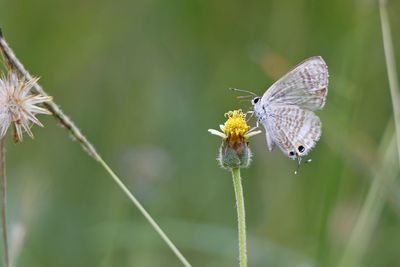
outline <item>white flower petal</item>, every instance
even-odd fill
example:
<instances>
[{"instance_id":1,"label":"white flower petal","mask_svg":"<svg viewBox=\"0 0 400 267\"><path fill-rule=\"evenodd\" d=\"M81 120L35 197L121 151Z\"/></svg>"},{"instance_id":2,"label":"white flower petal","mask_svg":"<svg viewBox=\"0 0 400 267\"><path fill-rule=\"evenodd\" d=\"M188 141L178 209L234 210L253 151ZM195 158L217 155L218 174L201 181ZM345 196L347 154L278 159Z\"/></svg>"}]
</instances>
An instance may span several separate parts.
<instances>
[{"instance_id":1,"label":"white flower petal","mask_svg":"<svg viewBox=\"0 0 400 267\"><path fill-rule=\"evenodd\" d=\"M32 131L30 129L29 125L25 124L22 124L22 126L26 133L33 139L34 137Z\"/></svg>"},{"instance_id":2,"label":"white flower petal","mask_svg":"<svg viewBox=\"0 0 400 267\"><path fill-rule=\"evenodd\" d=\"M22 129L20 124L15 124L15 128L18 140L18 141L22 141L23 140Z\"/></svg>"},{"instance_id":3,"label":"white flower petal","mask_svg":"<svg viewBox=\"0 0 400 267\"><path fill-rule=\"evenodd\" d=\"M30 96L25 100L30 104L32 105L41 103L51 101L52 99L53 98L49 96L33 95L31 96Z\"/></svg>"},{"instance_id":4,"label":"white flower petal","mask_svg":"<svg viewBox=\"0 0 400 267\"><path fill-rule=\"evenodd\" d=\"M262 131L260 130L256 130L258 131L251 131L245 134L245 138L249 138L258 134L262 133Z\"/></svg>"},{"instance_id":5,"label":"white flower petal","mask_svg":"<svg viewBox=\"0 0 400 267\"><path fill-rule=\"evenodd\" d=\"M45 114L50 115L53 114L49 111L47 109L35 106L34 107L33 105L26 109L31 113L41 114Z\"/></svg>"},{"instance_id":6,"label":"white flower petal","mask_svg":"<svg viewBox=\"0 0 400 267\"><path fill-rule=\"evenodd\" d=\"M23 97L29 94L32 88L37 82L40 79L38 78L32 78L32 79L26 82L27 83L22 83L19 91L20 91L21 96Z\"/></svg>"},{"instance_id":7,"label":"white flower petal","mask_svg":"<svg viewBox=\"0 0 400 267\"><path fill-rule=\"evenodd\" d=\"M0 137L4 137L9 127L10 123L0 123Z\"/></svg>"},{"instance_id":8,"label":"white flower petal","mask_svg":"<svg viewBox=\"0 0 400 267\"><path fill-rule=\"evenodd\" d=\"M209 132L214 135L219 136L225 139L226 138L228 137L223 133L218 131L219 130L212 129L208 129L208 133Z\"/></svg>"},{"instance_id":9,"label":"white flower petal","mask_svg":"<svg viewBox=\"0 0 400 267\"><path fill-rule=\"evenodd\" d=\"M39 126L43 127L43 125L41 123L32 113L28 112L24 112L25 117L25 121L21 122L21 125L22 123L25 129L25 125L29 125L29 121L31 121L35 124L39 125Z\"/></svg>"}]
</instances>

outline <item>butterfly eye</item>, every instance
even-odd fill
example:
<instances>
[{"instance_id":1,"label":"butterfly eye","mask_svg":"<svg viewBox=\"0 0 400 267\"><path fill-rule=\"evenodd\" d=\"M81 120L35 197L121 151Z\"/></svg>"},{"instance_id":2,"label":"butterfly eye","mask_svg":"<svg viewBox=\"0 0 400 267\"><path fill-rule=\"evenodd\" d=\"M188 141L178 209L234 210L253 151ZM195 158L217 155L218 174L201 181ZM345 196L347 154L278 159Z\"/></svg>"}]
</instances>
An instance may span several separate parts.
<instances>
[{"instance_id":1,"label":"butterfly eye","mask_svg":"<svg viewBox=\"0 0 400 267\"><path fill-rule=\"evenodd\" d=\"M253 99L252 102L253 104L257 104L259 102L260 98L261 97L257 97Z\"/></svg>"},{"instance_id":2,"label":"butterfly eye","mask_svg":"<svg viewBox=\"0 0 400 267\"><path fill-rule=\"evenodd\" d=\"M305 147L303 145L299 145L301 146L298 146L298 150L301 154L302 153L305 151Z\"/></svg>"}]
</instances>

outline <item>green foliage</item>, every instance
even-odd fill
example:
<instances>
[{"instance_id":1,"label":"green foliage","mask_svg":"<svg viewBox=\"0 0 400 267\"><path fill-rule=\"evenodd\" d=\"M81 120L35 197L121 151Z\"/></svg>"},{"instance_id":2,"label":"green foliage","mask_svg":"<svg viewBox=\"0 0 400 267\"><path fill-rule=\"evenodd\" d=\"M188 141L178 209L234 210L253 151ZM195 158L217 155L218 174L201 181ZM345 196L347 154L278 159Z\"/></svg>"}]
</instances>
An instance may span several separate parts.
<instances>
[{"instance_id":1,"label":"green foliage","mask_svg":"<svg viewBox=\"0 0 400 267\"><path fill-rule=\"evenodd\" d=\"M206 131L219 123L224 112L238 108L246 111L251 105L247 102L239 102L228 88L233 87L248 89L260 94L291 67L307 57L320 54L329 66L330 84L326 107L318 113L323 124L322 138L310 155L312 163L302 166L298 175L293 174L297 164L278 151L268 152L264 135L252 137L253 163L243 172L247 222L249 266L337 266L369 188L378 173L398 174L398 165L386 164L383 157L393 136L392 113L380 28L378 3L371 1L233 1L136 1L120 0L112 1L10 0L0 2L0 24L9 43L30 72L41 77L40 82L77 124L194 266L237 266L236 219L231 177L215 165L216 152L220 141ZM22 145L7 144L8 194L12 242L21 241L15 252L18 266L83 266L179 266L178 260L98 165L49 118L41 117L45 128L34 128L35 140L26 139ZM398 181L383 195L385 207L379 217L361 266L400 266L399 245L400 186ZM400 17L395 15L400 3L389 0L389 17L391 21L396 62L400 62ZM391 166L384 172L381 166Z\"/></svg>"}]
</instances>

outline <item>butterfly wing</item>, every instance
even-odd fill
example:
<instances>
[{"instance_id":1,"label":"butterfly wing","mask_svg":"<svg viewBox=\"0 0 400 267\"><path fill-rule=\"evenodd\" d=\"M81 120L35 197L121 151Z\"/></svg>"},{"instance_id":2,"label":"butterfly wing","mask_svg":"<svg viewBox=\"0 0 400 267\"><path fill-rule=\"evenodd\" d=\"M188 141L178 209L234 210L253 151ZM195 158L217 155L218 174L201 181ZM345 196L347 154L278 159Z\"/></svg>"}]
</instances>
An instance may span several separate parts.
<instances>
[{"instance_id":1,"label":"butterfly wing","mask_svg":"<svg viewBox=\"0 0 400 267\"><path fill-rule=\"evenodd\" d=\"M305 60L290 71L271 86L263 96L261 101L263 104L282 105L294 105L309 110L314 110L323 108L328 90L328 71L327 66L322 58L323 57L316 56Z\"/></svg>"},{"instance_id":2,"label":"butterfly wing","mask_svg":"<svg viewBox=\"0 0 400 267\"><path fill-rule=\"evenodd\" d=\"M321 135L321 123L319 117L315 115L312 111L302 109L296 106L273 106L266 109L267 117L264 125L266 129L267 133L275 144L289 157L293 159L307 155L315 145Z\"/></svg>"},{"instance_id":3,"label":"butterfly wing","mask_svg":"<svg viewBox=\"0 0 400 267\"><path fill-rule=\"evenodd\" d=\"M271 132L273 131L266 120L261 122L265 129L266 138L267 142L267 144L269 151L272 151L275 146L275 142L274 142L270 133Z\"/></svg>"}]
</instances>

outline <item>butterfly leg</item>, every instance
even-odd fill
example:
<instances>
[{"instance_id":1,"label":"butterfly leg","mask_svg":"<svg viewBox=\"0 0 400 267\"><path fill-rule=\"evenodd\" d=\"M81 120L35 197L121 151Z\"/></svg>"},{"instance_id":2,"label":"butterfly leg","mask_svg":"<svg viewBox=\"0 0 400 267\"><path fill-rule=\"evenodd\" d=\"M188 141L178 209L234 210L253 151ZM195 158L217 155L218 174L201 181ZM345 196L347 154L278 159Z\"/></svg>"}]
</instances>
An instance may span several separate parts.
<instances>
[{"instance_id":1,"label":"butterfly leg","mask_svg":"<svg viewBox=\"0 0 400 267\"><path fill-rule=\"evenodd\" d=\"M250 113L250 117L246 120L249 121L254 115L254 111L252 110L247 111L245 114L247 118L248 113L249 115Z\"/></svg>"},{"instance_id":2,"label":"butterfly leg","mask_svg":"<svg viewBox=\"0 0 400 267\"><path fill-rule=\"evenodd\" d=\"M295 172L294 173L294 174L298 174L301 163L302 158L298 156L297 157L297 167Z\"/></svg>"}]
</instances>

